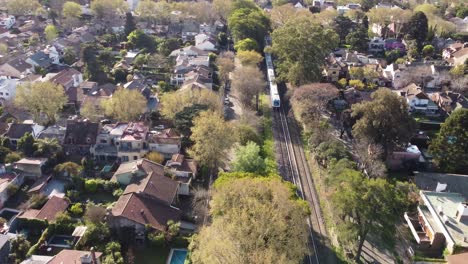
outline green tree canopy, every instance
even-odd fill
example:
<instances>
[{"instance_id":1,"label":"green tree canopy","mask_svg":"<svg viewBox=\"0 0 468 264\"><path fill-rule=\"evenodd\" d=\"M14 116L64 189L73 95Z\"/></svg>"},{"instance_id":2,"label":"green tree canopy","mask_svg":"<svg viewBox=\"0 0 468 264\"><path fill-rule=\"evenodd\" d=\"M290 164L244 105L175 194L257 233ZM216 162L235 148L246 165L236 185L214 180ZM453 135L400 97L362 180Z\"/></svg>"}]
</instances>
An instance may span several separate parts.
<instances>
[{"instance_id":1,"label":"green tree canopy","mask_svg":"<svg viewBox=\"0 0 468 264\"><path fill-rule=\"evenodd\" d=\"M50 24L46 26L44 30L45 37L48 42L50 42L54 40L58 37L58 30L54 25Z\"/></svg>"},{"instance_id":2,"label":"green tree canopy","mask_svg":"<svg viewBox=\"0 0 468 264\"><path fill-rule=\"evenodd\" d=\"M324 60L338 43L338 36L333 30L325 28L314 22L313 18L307 17L299 17L294 19L288 20L284 26L277 29L272 33L273 45L273 51L278 57L277 69L279 74L280 79L290 82L295 85L299 85L320 80L321 76L321 67Z\"/></svg>"},{"instance_id":3,"label":"green tree canopy","mask_svg":"<svg viewBox=\"0 0 468 264\"><path fill-rule=\"evenodd\" d=\"M259 45L258 45L257 41L251 38L248 38L237 41L237 42L234 46L235 50L239 52L242 51L254 51L259 49Z\"/></svg>"},{"instance_id":4,"label":"green tree canopy","mask_svg":"<svg viewBox=\"0 0 468 264\"><path fill-rule=\"evenodd\" d=\"M368 50L368 46L369 40L367 29L361 26L359 26L354 30L347 35L346 38L346 43L350 45L352 50L354 50L360 52L365 52Z\"/></svg>"},{"instance_id":5,"label":"green tree canopy","mask_svg":"<svg viewBox=\"0 0 468 264\"><path fill-rule=\"evenodd\" d=\"M265 170L265 163L263 159L260 155L260 147L256 143L252 142L248 142L245 146L238 146L235 151L235 157L231 164L233 171L242 172L248 172L258 174L264 174Z\"/></svg>"},{"instance_id":6,"label":"green tree canopy","mask_svg":"<svg viewBox=\"0 0 468 264\"><path fill-rule=\"evenodd\" d=\"M344 42L346 37L353 29L355 25L351 19L343 15L338 15L334 20L333 28L338 35L339 37L340 43Z\"/></svg>"},{"instance_id":7,"label":"green tree canopy","mask_svg":"<svg viewBox=\"0 0 468 264\"><path fill-rule=\"evenodd\" d=\"M134 20L134 18L131 12L127 12L126 14L126 18L125 22L124 31L125 35L127 36L136 29L136 24Z\"/></svg>"},{"instance_id":8,"label":"green tree canopy","mask_svg":"<svg viewBox=\"0 0 468 264\"><path fill-rule=\"evenodd\" d=\"M289 184L286 184L276 177L268 178L235 177L215 186L211 206L212 224L203 228L190 245L192 251L191 258L194 263L208 264L215 263L282 263L289 264L301 262L307 252L308 231L305 217L309 211L304 202L297 199Z\"/></svg>"},{"instance_id":9,"label":"green tree canopy","mask_svg":"<svg viewBox=\"0 0 468 264\"><path fill-rule=\"evenodd\" d=\"M190 138L195 144L190 148L188 152L195 160L201 164L214 169L221 165L222 161L226 160L227 150L231 147L235 140L235 136L232 132L232 128L230 124L224 121L223 117L217 113L212 111L203 111L194 119L193 123L192 134Z\"/></svg>"},{"instance_id":10,"label":"green tree canopy","mask_svg":"<svg viewBox=\"0 0 468 264\"><path fill-rule=\"evenodd\" d=\"M156 49L156 41L150 36L144 33L142 29L138 29L133 31L129 34L127 38L128 42L136 48L141 49L145 49L149 52L154 52Z\"/></svg>"},{"instance_id":11,"label":"green tree canopy","mask_svg":"<svg viewBox=\"0 0 468 264\"><path fill-rule=\"evenodd\" d=\"M233 37L236 42L244 39L249 38L253 39L262 46L264 42L264 38L268 33L270 29L270 22L269 18L265 15L263 11L257 7L255 8L243 8L235 10L228 18L228 27L229 27Z\"/></svg>"},{"instance_id":12,"label":"green tree canopy","mask_svg":"<svg viewBox=\"0 0 468 264\"><path fill-rule=\"evenodd\" d=\"M34 147L35 140L31 133L27 132L19 139L17 144L17 148L25 154L26 156L31 157L35 151L35 145Z\"/></svg>"},{"instance_id":13,"label":"green tree canopy","mask_svg":"<svg viewBox=\"0 0 468 264\"><path fill-rule=\"evenodd\" d=\"M36 0L10 0L6 1L6 5L9 14L18 16L23 15L35 14L41 7L40 3Z\"/></svg>"},{"instance_id":14,"label":"green tree canopy","mask_svg":"<svg viewBox=\"0 0 468 264\"><path fill-rule=\"evenodd\" d=\"M468 109L460 109L453 112L445 121L441 126L439 134L431 141L429 149L434 158L434 162L444 171L455 173L466 173L468 169Z\"/></svg>"},{"instance_id":15,"label":"green tree canopy","mask_svg":"<svg viewBox=\"0 0 468 264\"><path fill-rule=\"evenodd\" d=\"M49 81L43 82L25 83L18 86L15 99L15 104L20 107L28 110L34 115L34 120L39 121L40 114L46 115L46 123L49 124L55 122L55 115L61 110L68 100L63 88L61 85L53 83Z\"/></svg>"},{"instance_id":16,"label":"green tree canopy","mask_svg":"<svg viewBox=\"0 0 468 264\"><path fill-rule=\"evenodd\" d=\"M424 12L419 11L415 13L414 13L412 17L410 19L407 26L407 38L413 40L415 40L418 48L418 51L421 51L422 47L423 44L427 37L428 31L428 20Z\"/></svg>"},{"instance_id":17,"label":"green tree canopy","mask_svg":"<svg viewBox=\"0 0 468 264\"><path fill-rule=\"evenodd\" d=\"M115 118L120 121L127 121L127 122L136 120L139 116L145 112L147 108L147 102L144 96L138 90L122 89L118 89L111 98L101 102L106 115Z\"/></svg>"},{"instance_id":18,"label":"green tree canopy","mask_svg":"<svg viewBox=\"0 0 468 264\"><path fill-rule=\"evenodd\" d=\"M352 114L357 120L353 128L353 134L358 138L366 139L373 143L381 145L384 149L385 157L395 146L405 146L409 141L415 128L415 124L414 120L409 114L408 106L404 98L385 88L381 88L371 95L372 101L359 103L352 106Z\"/></svg>"}]
</instances>

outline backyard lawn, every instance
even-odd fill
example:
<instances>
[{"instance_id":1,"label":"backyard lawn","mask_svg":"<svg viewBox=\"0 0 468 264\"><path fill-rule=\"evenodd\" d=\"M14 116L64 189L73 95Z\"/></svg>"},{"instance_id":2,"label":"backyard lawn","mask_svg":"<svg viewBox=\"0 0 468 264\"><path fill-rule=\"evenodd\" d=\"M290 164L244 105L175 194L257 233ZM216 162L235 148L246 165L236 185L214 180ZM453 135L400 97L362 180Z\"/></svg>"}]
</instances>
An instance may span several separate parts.
<instances>
[{"instance_id":1,"label":"backyard lawn","mask_svg":"<svg viewBox=\"0 0 468 264\"><path fill-rule=\"evenodd\" d=\"M100 191L101 192L91 193L84 193L80 195L80 200L83 202L87 202L85 201L89 200L96 204L104 204L106 205L114 202L117 200L110 192L106 192Z\"/></svg>"}]
</instances>

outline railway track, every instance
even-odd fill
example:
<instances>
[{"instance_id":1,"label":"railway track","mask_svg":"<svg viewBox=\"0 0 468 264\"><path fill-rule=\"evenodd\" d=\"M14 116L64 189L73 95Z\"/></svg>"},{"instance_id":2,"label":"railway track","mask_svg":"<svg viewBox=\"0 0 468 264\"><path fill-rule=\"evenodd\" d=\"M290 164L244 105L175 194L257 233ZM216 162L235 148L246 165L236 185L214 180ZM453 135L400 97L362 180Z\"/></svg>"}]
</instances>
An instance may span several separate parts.
<instances>
[{"instance_id":1,"label":"railway track","mask_svg":"<svg viewBox=\"0 0 468 264\"><path fill-rule=\"evenodd\" d=\"M309 203L311 213L307 220L310 234L309 239L309 245L311 253L305 258L304 262L308 264L331 263L329 259L321 253L327 236L320 208L318 197L311 177L310 172L296 124L292 122L288 122L288 118L284 109L280 108L278 111L274 111L273 115L274 119L273 123L278 150L278 156L280 168L280 173L284 179L294 183L298 188L298 195Z\"/></svg>"}]
</instances>

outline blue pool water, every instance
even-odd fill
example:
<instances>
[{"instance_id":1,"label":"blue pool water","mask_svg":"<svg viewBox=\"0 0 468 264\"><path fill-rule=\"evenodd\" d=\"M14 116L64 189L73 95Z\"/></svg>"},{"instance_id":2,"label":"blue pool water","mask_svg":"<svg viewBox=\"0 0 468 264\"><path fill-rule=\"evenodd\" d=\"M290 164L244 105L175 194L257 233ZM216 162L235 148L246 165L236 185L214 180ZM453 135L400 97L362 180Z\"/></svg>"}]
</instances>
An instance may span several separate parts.
<instances>
[{"instance_id":1,"label":"blue pool water","mask_svg":"<svg viewBox=\"0 0 468 264\"><path fill-rule=\"evenodd\" d=\"M186 258L188 253L187 250L183 249L173 249L172 251L171 258L169 263L172 264L184 264Z\"/></svg>"}]
</instances>

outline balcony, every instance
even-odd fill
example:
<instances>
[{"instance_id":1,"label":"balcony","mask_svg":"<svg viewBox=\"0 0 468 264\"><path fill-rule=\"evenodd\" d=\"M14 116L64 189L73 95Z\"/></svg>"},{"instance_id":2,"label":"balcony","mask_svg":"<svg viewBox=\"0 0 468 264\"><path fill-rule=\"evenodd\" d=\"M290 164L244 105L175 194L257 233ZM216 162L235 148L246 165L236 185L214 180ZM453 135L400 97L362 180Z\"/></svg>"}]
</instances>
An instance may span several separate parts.
<instances>
[{"instance_id":1,"label":"balcony","mask_svg":"<svg viewBox=\"0 0 468 264\"><path fill-rule=\"evenodd\" d=\"M430 238L429 237L424 230L416 214L409 214L405 211L404 218L405 218L413 236L418 244L430 244L431 242Z\"/></svg>"}]
</instances>

